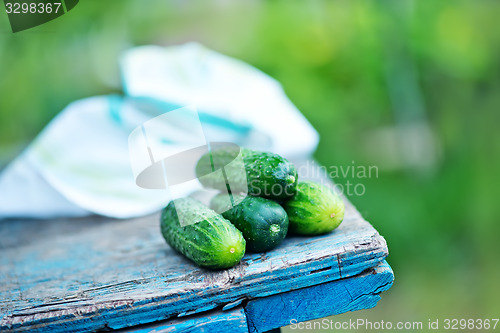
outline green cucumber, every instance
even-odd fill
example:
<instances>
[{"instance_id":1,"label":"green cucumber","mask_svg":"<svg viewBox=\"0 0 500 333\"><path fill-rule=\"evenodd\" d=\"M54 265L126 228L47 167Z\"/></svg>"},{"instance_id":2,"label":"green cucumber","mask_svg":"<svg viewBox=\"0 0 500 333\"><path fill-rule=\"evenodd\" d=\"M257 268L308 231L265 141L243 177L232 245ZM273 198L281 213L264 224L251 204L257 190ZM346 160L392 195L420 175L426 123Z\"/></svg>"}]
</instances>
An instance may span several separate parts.
<instances>
[{"instance_id":1,"label":"green cucumber","mask_svg":"<svg viewBox=\"0 0 500 333\"><path fill-rule=\"evenodd\" d=\"M291 199L282 204L289 217L290 230L296 234L309 235L314 235L323 234L331 231L338 227L344 218L345 207L341 198L329 188L320 184L308 181L298 182L297 189L297 194Z\"/></svg>"},{"instance_id":2,"label":"green cucumber","mask_svg":"<svg viewBox=\"0 0 500 333\"><path fill-rule=\"evenodd\" d=\"M210 205L215 211L220 213L240 230L247 243L247 250L254 252L264 252L272 249L279 245L286 236L289 222L288 217L284 209L276 202L265 198L237 195L232 195L233 201L236 205L232 208L229 195L225 194L219 194L213 198Z\"/></svg>"},{"instance_id":3,"label":"green cucumber","mask_svg":"<svg viewBox=\"0 0 500 333\"><path fill-rule=\"evenodd\" d=\"M171 202L162 210L161 219L161 232L167 243L173 248L191 260L200 267L204 267L212 269L223 269L235 266L241 259L245 252L245 241L241 233L227 220L195 199L189 198L182 198ZM182 227L177 213L182 214L183 224L188 223L194 223L183 226Z\"/></svg>"},{"instance_id":4,"label":"green cucumber","mask_svg":"<svg viewBox=\"0 0 500 333\"><path fill-rule=\"evenodd\" d=\"M261 152L235 146L227 146L229 147L216 148L201 157L196 166L196 174L201 183L206 187L227 191L227 182L232 193L247 193L253 196L257 196L275 199L284 199L289 198L295 195L298 178L297 171L294 165L280 155L268 152ZM241 159L244 165L237 163L241 150ZM222 173L212 172L222 169L225 174L225 180Z\"/></svg>"}]
</instances>

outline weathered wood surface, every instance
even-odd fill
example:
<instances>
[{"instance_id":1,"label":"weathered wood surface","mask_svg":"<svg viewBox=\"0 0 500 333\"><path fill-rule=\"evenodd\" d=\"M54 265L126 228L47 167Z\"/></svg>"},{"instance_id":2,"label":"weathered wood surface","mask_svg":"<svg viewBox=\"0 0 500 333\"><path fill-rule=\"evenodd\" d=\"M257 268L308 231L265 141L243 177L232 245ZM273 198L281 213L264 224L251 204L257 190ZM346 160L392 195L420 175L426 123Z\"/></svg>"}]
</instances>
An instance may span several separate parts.
<instances>
[{"instance_id":1,"label":"weathered wood surface","mask_svg":"<svg viewBox=\"0 0 500 333\"><path fill-rule=\"evenodd\" d=\"M327 316L374 307L380 298L380 293L390 288L394 279L392 268L384 261L375 267L353 277L338 280L279 294L251 300L245 304L229 311L215 310L193 315L120 330L133 333L160 332L212 332L216 333L225 332L267 332L275 328L289 325L292 319L300 322L320 318Z\"/></svg>"},{"instance_id":2,"label":"weathered wood surface","mask_svg":"<svg viewBox=\"0 0 500 333\"><path fill-rule=\"evenodd\" d=\"M247 254L240 264L229 270L214 272L199 268L172 250L164 241L159 231L158 215L129 220L114 220L98 217L64 220L38 221L32 220L0 221L0 329L21 330L37 330L48 329L58 332L123 328L201 312L221 307L232 308L247 300L286 292L356 275L384 260L388 253L386 242L370 224L364 220L347 200L345 220L338 229L327 235L316 237L294 237L286 239L278 248L264 254Z\"/></svg>"},{"instance_id":3,"label":"weathered wood surface","mask_svg":"<svg viewBox=\"0 0 500 333\"><path fill-rule=\"evenodd\" d=\"M395 277L388 263L384 262L356 276L325 283L306 288L291 291L249 301L245 308L250 333L263 332L291 324L291 320L295 320L295 323L347 312L374 307L380 298L379 294L391 287Z\"/></svg>"},{"instance_id":4,"label":"weathered wood surface","mask_svg":"<svg viewBox=\"0 0 500 333\"><path fill-rule=\"evenodd\" d=\"M208 312L156 323L143 325L136 327L118 330L121 332L146 333L171 333L192 332L215 333L227 332L232 333L244 333L248 332L248 326L245 313L242 307L239 307L230 311L213 310Z\"/></svg>"}]
</instances>

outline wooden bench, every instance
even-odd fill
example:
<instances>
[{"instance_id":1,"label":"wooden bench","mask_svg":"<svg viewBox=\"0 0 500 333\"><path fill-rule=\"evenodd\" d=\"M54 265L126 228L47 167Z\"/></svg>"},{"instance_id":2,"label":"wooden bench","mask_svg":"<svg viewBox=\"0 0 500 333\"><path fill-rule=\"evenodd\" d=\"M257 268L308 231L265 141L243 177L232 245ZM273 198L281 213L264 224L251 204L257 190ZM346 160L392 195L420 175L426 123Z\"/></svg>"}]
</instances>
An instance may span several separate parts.
<instances>
[{"instance_id":1,"label":"wooden bench","mask_svg":"<svg viewBox=\"0 0 500 333\"><path fill-rule=\"evenodd\" d=\"M100 217L46 220L14 220L0 221L0 330L25 331L49 330L55 332L110 330L177 332L192 329L203 328L205 332L262 332L288 325L294 320L298 322L373 307L380 298L379 294L391 287L394 278L392 270L385 261L388 251L385 240L357 211L346 199L346 213L344 221L338 229L327 235L312 237L289 237L276 249L266 253L246 254L240 264L229 270L211 271L199 268L172 250L164 241L159 231L159 214L128 220L116 220Z\"/></svg>"}]
</instances>

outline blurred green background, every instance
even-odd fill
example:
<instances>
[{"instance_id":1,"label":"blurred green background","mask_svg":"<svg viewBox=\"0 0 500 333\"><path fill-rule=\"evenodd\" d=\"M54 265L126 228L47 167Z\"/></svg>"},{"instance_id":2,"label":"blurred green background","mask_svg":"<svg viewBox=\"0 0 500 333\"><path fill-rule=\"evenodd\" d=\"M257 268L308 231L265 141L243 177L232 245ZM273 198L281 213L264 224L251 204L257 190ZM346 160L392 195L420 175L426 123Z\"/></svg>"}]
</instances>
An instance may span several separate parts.
<instances>
[{"instance_id":1,"label":"blurred green background","mask_svg":"<svg viewBox=\"0 0 500 333\"><path fill-rule=\"evenodd\" d=\"M500 1L494 1L292 1L193 1L85 0L63 17L36 28L12 35L5 13L0 15L0 168L17 155L58 112L71 101L89 96L121 91L117 57L127 47L146 44L171 45L195 40L215 50L248 62L280 81L289 97L320 133L321 141L314 157L326 166L375 165L379 170L378 177L360 180L348 176L334 179L337 183L363 183L366 190L363 196L352 195L350 199L388 241L390 252L388 260L396 274L395 286L384 294L376 308L338 316L334 319L365 318L375 321L423 321L448 318L498 318L500 311L500 221L499 217L500 120Z\"/></svg>"}]
</instances>

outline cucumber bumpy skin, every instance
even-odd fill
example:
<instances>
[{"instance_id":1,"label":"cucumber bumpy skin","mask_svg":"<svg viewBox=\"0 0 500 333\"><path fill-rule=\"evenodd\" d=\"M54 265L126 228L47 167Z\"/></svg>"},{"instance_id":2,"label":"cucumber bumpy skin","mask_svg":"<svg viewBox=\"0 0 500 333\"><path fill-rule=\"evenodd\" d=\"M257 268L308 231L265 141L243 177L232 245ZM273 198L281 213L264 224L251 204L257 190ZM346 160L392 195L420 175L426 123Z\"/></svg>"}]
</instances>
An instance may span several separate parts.
<instances>
[{"instance_id":1,"label":"cucumber bumpy skin","mask_svg":"<svg viewBox=\"0 0 500 333\"><path fill-rule=\"evenodd\" d=\"M235 266L241 259L245 252L246 242L241 233L227 220L195 199L189 198L183 198L170 202L163 210L161 216L161 231L164 238L169 245L182 254L194 262L197 266L213 269L225 269ZM177 210L182 213L184 219L192 221L201 221L181 227L177 213Z\"/></svg>"},{"instance_id":2,"label":"cucumber bumpy skin","mask_svg":"<svg viewBox=\"0 0 500 333\"><path fill-rule=\"evenodd\" d=\"M206 187L217 189L223 191L227 190L224 180L221 180L220 174L213 173L212 164L215 170L219 169L223 167L229 183L232 193L247 193L253 196L258 196L278 200L287 199L295 195L298 178L297 171L294 165L286 159L277 154L267 152L263 152L231 146L222 148L215 149L201 157L196 166L196 174L201 183ZM237 163L232 163L241 151L246 177L241 171Z\"/></svg>"},{"instance_id":3,"label":"cucumber bumpy skin","mask_svg":"<svg viewBox=\"0 0 500 333\"><path fill-rule=\"evenodd\" d=\"M247 243L247 250L254 252L263 252L268 251L278 246L286 236L289 224L288 217L284 209L276 202L266 198L236 195L232 196L233 202L238 204L231 208L229 196L225 194L220 194L213 198L210 205L215 211L220 213L241 231Z\"/></svg>"},{"instance_id":4,"label":"cucumber bumpy skin","mask_svg":"<svg viewBox=\"0 0 500 333\"><path fill-rule=\"evenodd\" d=\"M282 204L289 217L289 227L292 232L303 235L317 235L327 233L338 227L343 220L345 211L345 207L341 197L325 186L314 182L306 181L298 182L297 190L297 194L291 199Z\"/></svg>"}]
</instances>

